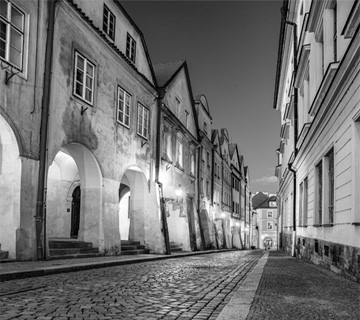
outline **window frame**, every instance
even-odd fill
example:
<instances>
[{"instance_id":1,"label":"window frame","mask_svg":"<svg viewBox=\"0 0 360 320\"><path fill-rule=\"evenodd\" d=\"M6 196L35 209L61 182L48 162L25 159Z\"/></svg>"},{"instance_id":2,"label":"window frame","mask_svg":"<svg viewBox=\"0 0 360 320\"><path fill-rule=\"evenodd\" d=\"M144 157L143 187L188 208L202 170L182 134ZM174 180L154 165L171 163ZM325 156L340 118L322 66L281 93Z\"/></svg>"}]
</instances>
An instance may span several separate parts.
<instances>
[{"instance_id":1,"label":"window frame","mask_svg":"<svg viewBox=\"0 0 360 320\"><path fill-rule=\"evenodd\" d=\"M181 169L183 170L184 166L184 147L183 140L179 137L177 137L176 142L176 166Z\"/></svg>"},{"instance_id":2,"label":"window frame","mask_svg":"<svg viewBox=\"0 0 360 320\"><path fill-rule=\"evenodd\" d=\"M95 90L96 68L96 65L89 59L84 55L82 54L77 50L75 50L74 60L73 87L73 95L91 106L93 106L94 102ZM76 84L79 83L76 76L77 76L77 71L78 69L82 70L81 69L77 67L78 57L79 55L84 61L84 71L83 69L82 71L84 75L83 81L81 84L83 87L82 93L81 95L76 92ZM86 88L87 90L86 82L86 78L87 74L88 64L92 66L93 70L92 80L91 95L91 101L87 100L86 97Z\"/></svg>"},{"instance_id":3,"label":"window frame","mask_svg":"<svg viewBox=\"0 0 360 320\"><path fill-rule=\"evenodd\" d=\"M274 230L274 222L272 221L267 221L267 230ZM271 228L269 228L269 225L271 225Z\"/></svg>"},{"instance_id":4,"label":"window frame","mask_svg":"<svg viewBox=\"0 0 360 320\"><path fill-rule=\"evenodd\" d=\"M109 38L113 40L115 39L116 22L116 18L112 11L108 8L108 7L104 2L103 13L103 29L102 29ZM110 27L111 19L112 17L113 19L113 28ZM105 11L107 11L106 18L106 22L105 19Z\"/></svg>"},{"instance_id":5,"label":"window frame","mask_svg":"<svg viewBox=\"0 0 360 320\"><path fill-rule=\"evenodd\" d=\"M132 95L120 86L118 86L117 97L117 108L116 121L127 128L130 128L131 115L132 101ZM120 120L119 118L120 108L120 104L119 102L121 101L119 97L120 91L123 91L124 93L124 101L122 101L123 107L123 112L122 110L123 116L123 120ZM128 116L126 113L126 96L128 96L129 100L128 111ZM127 115L128 121L128 126L125 121L126 120L124 120Z\"/></svg>"},{"instance_id":6,"label":"window frame","mask_svg":"<svg viewBox=\"0 0 360 320\"><path fill-rule=\"evenodd\" d=\"M28 26L27 19L27 13L20 7L17 4L7 0L3 0L6 4L7 8L7 12L6 18L4 15L0 15L0 20L5 26L5 35L6 39L2 39L5 45L5 53L4 51L5 56L3 57L0 56L0 60L4 62L22 73L24 71L26 48L26 35L27 37L26 31ZM20 54L20 66L13 62L11 62L11 58L10 53L12 45L11 46L11 41L12 35L11 37L12 29L20 35L20 43L21 47L20 51L15 48ZM21 14L22 18L21 25L21 30L11 19L11 14L13 7Z\"/></svg>"},{"instance_id":7,"label":"window frame","mask_svg":"<svg viewBox=\"0 0 360 320\"><path fill-rule=\"evenodd\" d=\"M137 134L143 138L147 140L149 139L149 131L150 125L149 127L150 115L150 110L142 104L139 102L138 101L137 108ZM146 135L144 132L146 128ZM142 130L139 130L141 126ZM140 110L142 111L140 114ZM140 124L140 120L141 118L141 122ZM145 121L146 119L146 123L144 123ZM146 114L146 118L145 116Z\"/></svg>"},{"instance_id":8,"label":"window frame","mask_svg":"<svg viewBox=\"0 0 360 320\"><path fill-rule=\"evenodd\" d=\"M131 62L135 64L136 60L136 40L128 33L127 32L126 43L126 56Z\"/></svg>"}]
</instances>

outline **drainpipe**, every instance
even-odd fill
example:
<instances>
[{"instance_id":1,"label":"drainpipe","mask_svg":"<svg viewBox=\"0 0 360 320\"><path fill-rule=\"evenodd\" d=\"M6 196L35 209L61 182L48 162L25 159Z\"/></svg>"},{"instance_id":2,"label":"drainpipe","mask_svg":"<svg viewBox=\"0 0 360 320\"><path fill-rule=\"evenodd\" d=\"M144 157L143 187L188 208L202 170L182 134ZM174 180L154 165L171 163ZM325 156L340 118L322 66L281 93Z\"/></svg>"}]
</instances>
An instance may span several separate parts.
<instances>
[{"instance_id":1,"label":"drainpipe","mask_svg":"<svg viewBox=\"0 0 360 320\"><path fill-rule=\"evenodd\" d=\"M292 243L292 247L291 254L294 258L296 255L295 251L296 241L296 206L297 196L296 192L297 188L296 175L296 170L292 168L292 163L288 164L288 168L293 174L293 226ZM294 74L294 80L297 74L298 65L297 58L298 53L297 36L297 24L293 22L286 20L287 9L283 7L281 9L282 17L282 21L287 24L293 27L293 52ZM298 89L294 86L294 160L296 157L298 152L297 148L298 132Z\"/></svg>"},{"instance_id":2,"label":"drainpipe","mask_svg":"<svg viewBox=\"0 0 360 320\"><path fill-rule=\"evenodd\" d=\"M158 88L157 107L157 120L156 143L156 152L155 175L155 181L158 185L161 191L160 195L160 206L162 226L164 238L165 248L165 254L170 255L171 253L168 227L166 213L166 207L165 209L166 204L165 200L163 196L163 186L159 179L161 148L161 125L162 119L161 114L162 104L162 100L165 94L165 90L162 88Z\"/></svg>"},{"instance_id":3,"label":"drainpipe","mask_svg":"<svg viewBox=\"0 0 360 320\"><path fill-rule=\"evenodd\" d=\"M198 151L198 161L197 180L197 185L198 191L197 204L198 216L201 241L202 250L205 250L205 241L204 232L202 226L202 222L200 214L200 201L201 203L200 196L200 188L201 184L200 177L201 155L203 150L203 146L201 144L202 139L200 136L199 141L200 145L197 147Z\"/></svg>"},{"instance_id":4,"label":"drainpipe","mask_svg":"<svg viewBox=\"0 0 360 320\"><path fill-rule=\"evenodd\" d=\"M46 260L46 192L45 187L47 168L47 145L48 131L49 111L51 88L52 64L55 15L56 4L58 0L53 0L51 1L47 1L48 5L48 19L47 36L45 54L45 62L44 81L41 118L40 129L40 141L39 164L38 189L37 193L36 222L37 259L38 260Z\"/></svg>"}]
</instances>

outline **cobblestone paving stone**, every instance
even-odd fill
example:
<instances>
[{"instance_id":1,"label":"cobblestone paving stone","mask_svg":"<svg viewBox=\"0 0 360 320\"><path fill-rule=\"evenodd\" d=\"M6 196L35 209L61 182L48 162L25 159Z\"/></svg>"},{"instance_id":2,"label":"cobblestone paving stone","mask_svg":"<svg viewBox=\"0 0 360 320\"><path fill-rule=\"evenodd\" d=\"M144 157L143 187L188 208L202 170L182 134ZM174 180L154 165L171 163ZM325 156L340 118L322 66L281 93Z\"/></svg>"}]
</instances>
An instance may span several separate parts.
<instances>
[{"instance_id":1,"label":"cobblestone paving stone","mask_svg":"<svg viewBox=\"0 0 360 320\"><path fill-rule=\"evenodd\" d=\"M148 320L163 319L170 320L174 319L182 320L191 319L202 320L207 319L214 320L229 301L234 292L238 289L247 274L256 264L263 253L259 251L236 251L229 252L143 263L54 275L3 282L0 286L0 319L37 319L41 320L98 319L144 319Z\"/></svg>"},{"instance_id":2,"label":"cobblestone paving stone","mask_svg":"<svg viewBox=\"0 0 360 320\"><path fill-rule=\"evenodd\" d=\"M300 261L278 252L271 252L268 261L266 265L252 304L246 320L271 319L313 320L348 319L360 320L360 284L344 278L320 267L306 262Z\"/></svg>"}]
</instances>

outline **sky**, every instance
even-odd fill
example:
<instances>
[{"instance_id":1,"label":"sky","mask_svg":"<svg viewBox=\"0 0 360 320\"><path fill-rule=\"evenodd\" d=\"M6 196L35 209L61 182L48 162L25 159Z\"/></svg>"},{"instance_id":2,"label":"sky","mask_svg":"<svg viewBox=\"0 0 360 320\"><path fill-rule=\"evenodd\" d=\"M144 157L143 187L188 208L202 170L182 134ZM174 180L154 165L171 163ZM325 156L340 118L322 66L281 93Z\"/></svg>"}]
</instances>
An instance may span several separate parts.
<instances>
[{"instance_id":1,"label":"sky","mask_svg":"<svg viewBox=\"0 0 360 320\"><path fill-rule=\"evenodd\" d=\"M280 114L273 109L273 103L280 21L281 0L224 1L175 1L171 0L155 1L142 1L128 0L121 3L143 33L153 63L186 60L188 65L191 84L194 96L204 94L207 98L213 120L213 129L227 128L232 142L237 143L241 153L244 157L245 163L249 168L251 193L259 191L275 193L278 187L277 180L274 175L276 163L275 150L279 147L280 137Z\"/></svg>"}]
</instances>

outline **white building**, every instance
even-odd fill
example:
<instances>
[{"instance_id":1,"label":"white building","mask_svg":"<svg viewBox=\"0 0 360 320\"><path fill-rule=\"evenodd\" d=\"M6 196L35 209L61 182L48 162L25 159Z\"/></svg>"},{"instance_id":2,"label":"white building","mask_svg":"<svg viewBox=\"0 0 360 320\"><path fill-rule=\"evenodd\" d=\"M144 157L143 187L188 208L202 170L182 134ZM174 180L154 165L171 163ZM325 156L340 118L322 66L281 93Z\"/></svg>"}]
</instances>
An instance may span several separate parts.
<instances>
[{"instance_id":1,"label":"white building","mask_svg":"<svg viewBox=\"0 0 360 320\"><path fill-rule=\"evenodd\" d=\"M276 173L279 179L279 210L282 236L281 246L296 256L316 263L359 280L360 242L360 102L360 34L359 29L360 5L359 1L284 1L281 28L274 103L274 108L281 112L281 138Z\"/></svg>"}]
</instances>

